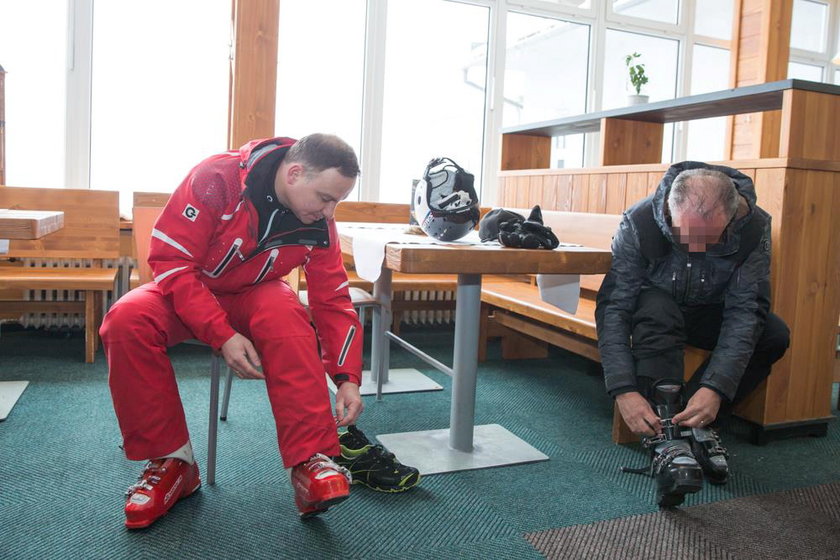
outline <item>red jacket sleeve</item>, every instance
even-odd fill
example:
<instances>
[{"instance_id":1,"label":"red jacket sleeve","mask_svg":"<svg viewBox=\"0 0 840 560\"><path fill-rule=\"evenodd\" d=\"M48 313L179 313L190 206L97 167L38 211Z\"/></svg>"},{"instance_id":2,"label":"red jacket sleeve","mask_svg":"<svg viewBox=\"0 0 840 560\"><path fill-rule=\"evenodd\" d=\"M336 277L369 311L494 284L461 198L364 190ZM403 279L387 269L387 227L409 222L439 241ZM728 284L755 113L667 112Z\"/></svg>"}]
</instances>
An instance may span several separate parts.
<instances>
[{"instance_id":1,"label":"red jacket sleeve","mask_svg":"<svg viewBox=\"0 0 840 560\"><path fill-rule=\"evenodd\" d=\"M361 385L362 353L362 329L350 297L348 278L343 264L338 234L334 220L329 220L330 247L312 249L308 262L304 265L310 310L318 335L322 351L322 359L326 370L337 385L344 381L350 381Z\"/></svg>"},{"instance_id":2,"label":"red jacket sleeve","mask_svg":"<svg viewBox=\"0 0 840 560\"><path fill-rule=\"evenodd\" d=\"M148 261L153 272L154 279L165 296L169 298L179 318L192 332L196 338L218 350L235 332L228 320L226 313L219 304L216 298L202 281L202 264L224 209L224 195L233 189L233 185L227 185L222 174L213 171L209 159L195 168L176 190L153 228ZM216 193L217 199L213 200L194 193ZM218 181L218 185L208 184Z\"/></svg>"}]
</instances>

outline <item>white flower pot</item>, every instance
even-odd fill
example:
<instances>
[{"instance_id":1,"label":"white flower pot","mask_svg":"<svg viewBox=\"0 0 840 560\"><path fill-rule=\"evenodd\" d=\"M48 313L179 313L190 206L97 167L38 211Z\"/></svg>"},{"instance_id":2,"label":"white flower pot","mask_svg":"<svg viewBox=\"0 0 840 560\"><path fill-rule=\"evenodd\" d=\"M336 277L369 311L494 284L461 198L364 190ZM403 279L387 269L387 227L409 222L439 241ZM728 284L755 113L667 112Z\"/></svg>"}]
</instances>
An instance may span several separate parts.
<instances>
[{"instance_id":1,"label":"white flower pot","mask_svg":"<svg viewBox=\"0 0 840 560\"><path fill-rule=\"evenodd\" d=\"M630 106L648 103L649 97L648 95L628 95L628 105Z\"/></svg>"}]
</instances>

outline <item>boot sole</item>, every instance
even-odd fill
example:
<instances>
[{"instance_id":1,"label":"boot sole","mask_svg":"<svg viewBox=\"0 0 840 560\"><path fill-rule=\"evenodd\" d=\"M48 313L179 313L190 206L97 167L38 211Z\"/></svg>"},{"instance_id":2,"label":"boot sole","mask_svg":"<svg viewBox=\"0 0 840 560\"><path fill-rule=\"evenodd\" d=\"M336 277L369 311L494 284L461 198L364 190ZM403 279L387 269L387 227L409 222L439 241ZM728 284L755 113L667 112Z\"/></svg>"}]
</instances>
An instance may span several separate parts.
<instances>
[{"instance_id":1,"label":"boot sole","mask_svg":"<svg viewBox=\"0 0 840 560\"><path fill-rule=\"evenodd\" d=\"M657 504L661 507L671 507L679 505L683 503L686 494L695 493L702 489L702 478L699 480L688 480L676 481L670 487L667 492L660 489L659 497Z\"/></svg>"},{"instance_id":2,"label":"boot sole","mask_svg":"<svg viewBox=\"0 0 840 560\"><path fill-rule=\"evenodd\" d=\"M300 512L300 519L309 519L326 512L329 508L342 502L349 498L349 493L348 495L340 496L320 502L313 507L317 508L306 513Z\"/></svg>"},{"instance_id":3,"label":"boot sole","mask_svg":"<svg viewBox=\"0 0 840 560\"><path fill-rule=\"evenodd\" d=\"M184 494L166 510L156 517L147 520L134 522L127 520L125 522L125 526L127 529L134 530L147 528L159 519L169 513L176 504L182 500L194 494L202 485L200 478L196 486L188 492Z\"/></svg>"}]
</instances>

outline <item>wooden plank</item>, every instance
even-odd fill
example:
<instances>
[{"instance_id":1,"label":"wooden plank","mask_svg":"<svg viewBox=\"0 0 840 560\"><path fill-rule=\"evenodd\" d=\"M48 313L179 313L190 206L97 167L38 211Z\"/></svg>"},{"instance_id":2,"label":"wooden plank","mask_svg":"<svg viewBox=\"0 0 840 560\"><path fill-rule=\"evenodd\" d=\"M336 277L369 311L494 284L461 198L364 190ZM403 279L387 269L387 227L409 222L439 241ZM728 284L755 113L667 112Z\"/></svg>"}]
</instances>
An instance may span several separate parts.
<instances>
[{"instance_id":1,"label":"wooden plank","mask_svg":"<svg viewBox=\"0 0 840 560\"><path fill-rule=\"evenodd\" d=\"M165 206L171 196L171 193L151 192L134 191L133 194L133 207L154 207Z\"/></svg>"},{"instance_id":2,"label":"wooden plank","mask_svg":"<svg viewBox=\"0 0 840 560\"><path fill-rule=\"evenodd\" d=\"M33 267L0 268L0 289L43 290L100 290L105 291L113 289L118 269L114 268L85 268L51 267L47 268Z\"/></svg>"},{"instance_id":3,"label":"wooden plank","mask_svg":"<svg viewBox=\"0 0 840 560\"><path fill-rule=\"evenodd\" d=\"M664 130L664 125L660 123L629 120L616 118L606 118L601 120L600 149L600 165L615 165L641 163L656 163L661 162Z\"/></svg>"},{"instance_id":4,"label":"wooden plank","mask_svg":"<svg viewBox=\"0 0 840 560\"><path fill-rule=\"evenodd\" d=\"M588 210L589 182L589 175L574 175L572 182L572 189L570 210L576 212L585 212Z\"/></svg>"},{"instance_id":5,"label":"wooden plank","mask_svg":"<svg viewBox=\"0 0 840 560\"><path fill-rule=\"evenodd\" d=\"M64 227L64 213L59 211L44 211L0 209L0 239L38 239Z\"/></svg>"},{"instance_id":6,"label":"wooden plank","mask_svg":"<svg viewBox=\"0 0 840 560\"><path fill-rule=\"evenodd\" d=\"M345 222L366 222L407 224L410 216L410 208L409 204L403 204L371 202L343 201L336 208L335 217L336 221Z\"/></svg>"},{"instance_id":7,"label":"wooden plank","mask_svg":"<svg viewBox=\"0 0 840 560\"><path fill-rule=\"evenodd\" d=\"M607 176L606 198L602 212L609 214L621 214L626 208L626 197L628 177L627 174L611 174Z\"/></svg>"},{"instance_id":8,"label":"wooden plank","mask_svg":"<svg viewBox=\"0 0 840 560\"><path fill-rule=\"evenodd\" d=\"M605 174L593 174L589 176L587 204L586 212L601 213L605 212L608 184L608 176Z\"/></svg>"},{"instance_id":9,"label":"wooden plank","mask_svg":"<svg viewBox=\"0 0 840 560\"><path fill-rule=\"evenodd\" d=\"M279 23L279 0L233 0L233 25L235 46L231 63L231 86L230 91L228 148L235 149L252 139L274 136L276 92L278 37Z\"/></svg>"},{"instance_id":10,"label":"wooden plank","mask_svg":"<svg viewBox=\"0 0 840 560\"><path fill-rule=\"evenodd\" d=\"M502 155L501 170L526 169L538 169L550 167L551 137L516 134L503 134L501 150Z\"/></svg>"},{"instance_id":11,"label":"wooden plank","mask_svg":"<svg viewBox=\"0 0 840 560\"><path fill-rule=\"evenodd\" d=\"M648 196L649 179L647 173L627 173L625 200L622 212L637 202Z\"/></svg>"},{"instance_id":12,"label":"wooden plank","mask_svg":"<svg viewBox=\"0 0 840 560\"><path fill-rule=\"evenodd\" d=\"M9 250L5 256L14 257L59 258L119 258L119 226L118 195L117 191L107 191L83 189L62 189L6 187L0 189L0 208L27 210L60 211L64 213L64 228L37 240L11 240Z\"/></svg>"},{"instance_id":13,"label":"wooden plank","mask_svg":"<svg viewBox=\"0 0 840 560\"><path fill-rule=\"evenodd\" d=\"M785 122L782 128L778 156L783 157L805 158L834 161L840 160L840 107L840 96L793 90L785 91L784 101L781 119Z\"/></svg>"}]
</instances>

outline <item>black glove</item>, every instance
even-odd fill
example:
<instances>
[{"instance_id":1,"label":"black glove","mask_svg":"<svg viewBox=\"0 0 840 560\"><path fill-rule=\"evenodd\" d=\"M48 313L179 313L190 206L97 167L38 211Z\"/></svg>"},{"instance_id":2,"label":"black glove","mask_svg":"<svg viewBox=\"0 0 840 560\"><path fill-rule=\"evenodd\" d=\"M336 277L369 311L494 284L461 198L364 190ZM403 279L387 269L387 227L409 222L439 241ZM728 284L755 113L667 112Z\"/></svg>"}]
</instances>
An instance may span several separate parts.
<instances>
[{"instance_id":1,"label":"black glove","mask_svg":"<svg viewBox=\"0 0 840 560\"><path fill-rule=\"evenodd\" d=\"M532 210L527 221L508 221L499 223L499 241L505 246L510 247L534 249L554 249L559 245L559 241L550 228L543 225L541 210L538 204Z\"/></svg>"}]
</instances>

